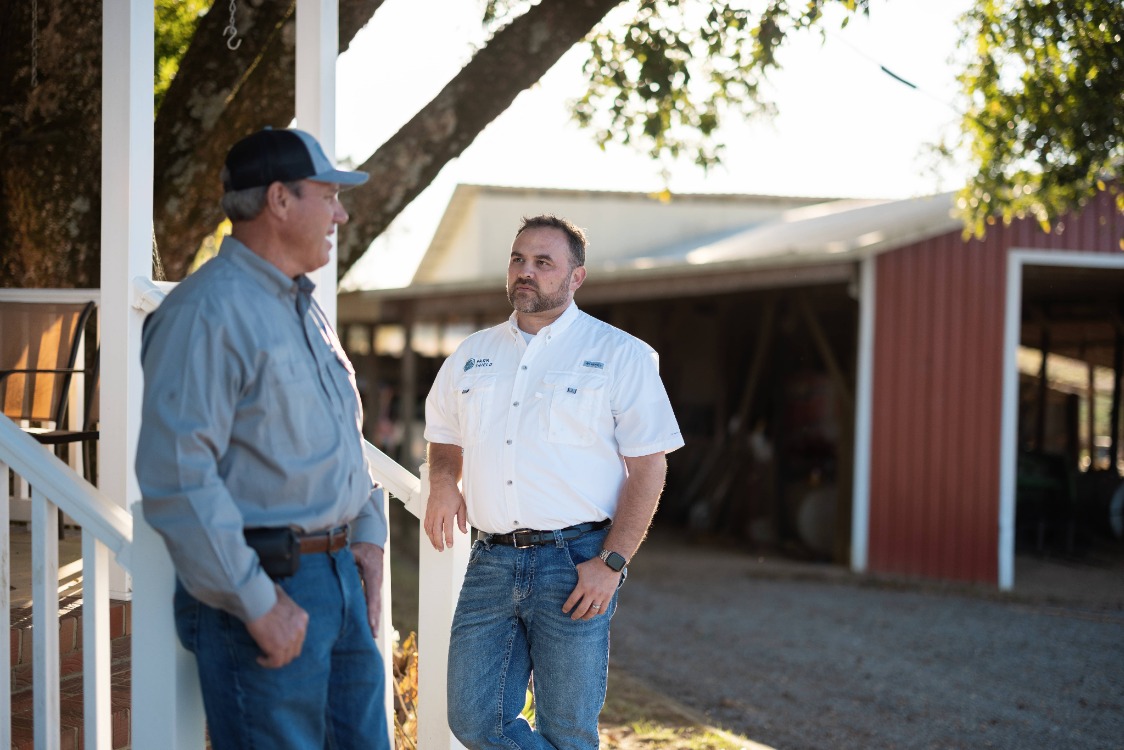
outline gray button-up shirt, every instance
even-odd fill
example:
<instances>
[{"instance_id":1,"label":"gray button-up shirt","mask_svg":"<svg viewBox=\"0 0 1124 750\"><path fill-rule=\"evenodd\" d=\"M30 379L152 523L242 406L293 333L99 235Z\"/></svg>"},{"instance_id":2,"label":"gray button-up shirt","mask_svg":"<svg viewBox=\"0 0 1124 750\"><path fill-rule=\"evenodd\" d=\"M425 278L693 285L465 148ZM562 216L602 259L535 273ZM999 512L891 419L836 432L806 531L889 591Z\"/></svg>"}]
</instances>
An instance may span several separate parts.
<instances>
[{"instance_id":1,"label":"gray button-up shirt","mask_svg":"<svg viewBox=\"0 0 1124 750\"><path fill-rule=\"evenodd\" d=\"M249 621L266 613L276 602L274 586L243 539L243 527L289 526L312 532L352 522L352 540L384 545L387 533L380 491L373 486L362 450L362 416L353 370L322 310L309 297L314 284L305 276L292 279L229 236L217 256L180 284L146 321L141 351L146 386L136 465L145 519L164 537L180 580L195 598Z\"/></svg>"}]
</instances>

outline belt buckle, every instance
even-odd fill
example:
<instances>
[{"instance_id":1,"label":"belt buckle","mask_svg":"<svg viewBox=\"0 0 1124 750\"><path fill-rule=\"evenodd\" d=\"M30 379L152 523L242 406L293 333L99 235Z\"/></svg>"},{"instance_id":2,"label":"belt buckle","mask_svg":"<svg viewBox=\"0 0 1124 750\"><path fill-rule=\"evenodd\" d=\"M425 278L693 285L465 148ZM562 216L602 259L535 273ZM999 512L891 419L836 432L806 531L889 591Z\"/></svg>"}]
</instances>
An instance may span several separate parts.
<instances>
[{"instance_id":1,"label":"belt buckle","mask_svg":"<svg viewBox=\"0 0 1124 750\"><path fill-rule=\"evenodd\" d=\"M533 536L534 532L530 530L517 530L512 532L512 544L515 549L526 549L535 546L535 542L532 542L524 544L520 544L519 540L520 534Z\"/></svg>"}]
</instances>

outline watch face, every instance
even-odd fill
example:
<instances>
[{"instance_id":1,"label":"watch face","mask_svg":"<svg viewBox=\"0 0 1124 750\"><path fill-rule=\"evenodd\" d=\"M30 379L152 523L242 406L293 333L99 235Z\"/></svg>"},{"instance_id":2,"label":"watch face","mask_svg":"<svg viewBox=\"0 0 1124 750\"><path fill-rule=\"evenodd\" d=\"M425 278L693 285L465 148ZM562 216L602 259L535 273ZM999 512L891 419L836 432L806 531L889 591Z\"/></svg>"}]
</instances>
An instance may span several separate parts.
<instances>
[{"instance_id":1,"label":"watch face","mask_svg":"<svg viewBox=\"0 0 1124 750\"><path fill-rule=\"evenodd\" d=\"M603 550L600 555L601 559L613 570L619 572L625 567L626 561L620 554L607 550Z\"/></svg>"}]
</instances>

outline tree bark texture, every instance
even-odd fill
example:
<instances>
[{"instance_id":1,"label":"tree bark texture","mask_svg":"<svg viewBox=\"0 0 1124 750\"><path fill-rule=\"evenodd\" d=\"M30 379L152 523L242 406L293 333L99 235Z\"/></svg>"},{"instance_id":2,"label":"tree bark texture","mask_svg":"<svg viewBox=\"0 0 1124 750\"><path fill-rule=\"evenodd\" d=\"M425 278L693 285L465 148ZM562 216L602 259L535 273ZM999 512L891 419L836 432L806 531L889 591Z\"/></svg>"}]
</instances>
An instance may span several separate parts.
<instances>
[{"instance_id":1,"label":"tree bark texture","mask_svg":"<svg viewBox=\"0 0 1124 750\"><path fill-rule=\"evenodd\" d=\"M28 0L0 0L0 133L0 287L94 287L100 283L100 119L102 38L101 4L38 0L34 46L32 42L32 3ZM32 86L33 57L38 84Z\"/></svg>"},{"instance_id":2,"label":"tree bark texture","mask_svg":"<svg viewBox=\"0 0 1124 750\"><path fill-rule=\"evenodd\" d=\"M222 32L229 21L229 5L217 1L204 16L172 82L155 123L154 231L168 278L182 279L201 241L221 221L219 172L231 143L265 126L287 127L295 113L295 0L241 0L238 5L238 32L243 41L236 51L229 50ZM343 0L340 4L339 45L343 52L384 0Z\"/></svg>"},{"instance_id":3,"label":"tree bark texture","mask_svg":"<svg viewBox=\"0 0 1124 750\"><path fill-rule=\"evenodd\" d=\"M10 287L96 286L99 282L100 241L101 1L38 0L37 51L38 86L31 88L31 0L0 0L0 161L0 285ZM237 26L242 46L229 51L223 31L229 21L229 4L217 1L202 19L155 120L154 231L168 279L183 278L201 241L221 221L219 172L228 147L237 139L267 125L287 127L294 114L295 0L238 0ZM368 184L343 195L352 220L340 233L339 274L345 273L389 223L525 89L533 84L621 0L544 0L497 32L445 89L360 167L374 176ZM380 6L383 0L340 0L340 47L343 51ZM394 71L372 71L372 75L393 75Z\"/></svg>"}]
</instances>

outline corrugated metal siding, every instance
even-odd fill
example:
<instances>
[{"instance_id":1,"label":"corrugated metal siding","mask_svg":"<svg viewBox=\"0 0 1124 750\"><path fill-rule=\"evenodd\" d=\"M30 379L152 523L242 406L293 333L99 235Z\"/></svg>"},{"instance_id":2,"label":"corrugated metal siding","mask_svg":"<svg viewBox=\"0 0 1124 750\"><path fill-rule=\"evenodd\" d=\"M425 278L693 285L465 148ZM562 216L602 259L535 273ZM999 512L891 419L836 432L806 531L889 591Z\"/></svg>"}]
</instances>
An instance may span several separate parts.
<instances>
[{"instance_id":1,"label":"corrugated metal siding","mask_svg":"<svg viewBox=\"0 0 1124 750\"><path fill-rule=\"evenodd\" d=\"M956 232L888 252L877 259L870 492L869 569L873 571L956 580L996 582L998 561L999 465L1004 312L1007 256L1009 248L1118 252L1124 221L1107 195L1100 196L1080 216L1066 220L1060 233L1045 234L1029 220L991 229L985 240L964 242Z\"/></svg>"}]
</instances>

